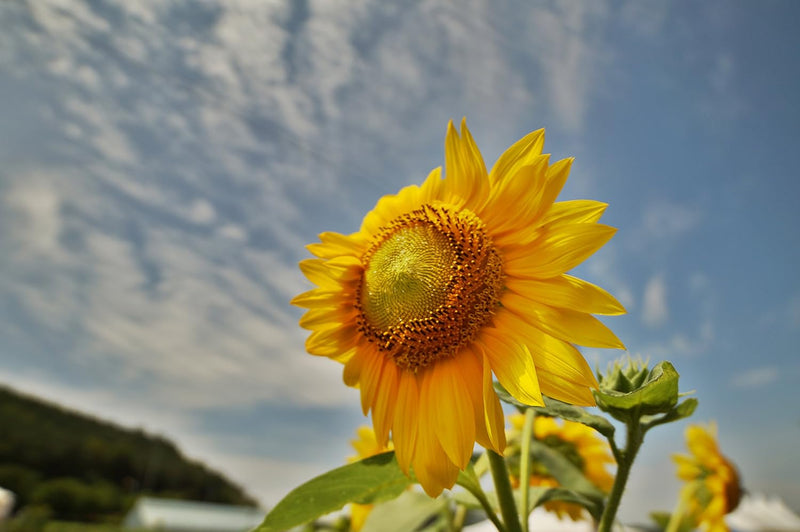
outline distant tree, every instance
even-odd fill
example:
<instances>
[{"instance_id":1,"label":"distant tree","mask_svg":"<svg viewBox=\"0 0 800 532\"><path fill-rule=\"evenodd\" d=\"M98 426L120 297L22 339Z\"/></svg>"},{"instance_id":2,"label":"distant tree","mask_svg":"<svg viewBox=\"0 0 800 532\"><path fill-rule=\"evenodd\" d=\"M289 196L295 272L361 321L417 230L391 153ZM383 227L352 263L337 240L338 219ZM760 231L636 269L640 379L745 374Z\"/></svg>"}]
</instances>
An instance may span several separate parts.
<instances>
[{"instance_id":1,"label":"distant tree","mask_svg":"<svg viewBox=\"0 0 800 532\"><path fill-rule=\"evenodd\" d=\"M255 501L240 488L221 474L196 461L186 459L175 445L163 437L150 435L139 429L127 429L0 387L0 427L14 427L5 431L0 439L0 485L15 492L18 498L18 508L31 504L50 509L55 518L93 520L112 515L121 515L139 494L145 494L203 501L255 506Z\"/></svg>"}]
</instances>

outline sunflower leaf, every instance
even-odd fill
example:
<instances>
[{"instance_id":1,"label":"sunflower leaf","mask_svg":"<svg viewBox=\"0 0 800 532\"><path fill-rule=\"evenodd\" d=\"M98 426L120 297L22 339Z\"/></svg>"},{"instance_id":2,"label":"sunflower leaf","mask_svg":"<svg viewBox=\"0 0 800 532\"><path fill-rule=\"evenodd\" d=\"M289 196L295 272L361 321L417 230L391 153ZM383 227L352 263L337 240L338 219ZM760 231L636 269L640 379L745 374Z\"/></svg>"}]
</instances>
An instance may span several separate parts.
<instances>
[{"instance_id":1,"label":"sunflower leaf","mask_svg":"<svg viewBox=\"0 0 800 532\"><path fill-rule=\"evenodd\" d=\"M529 504L528 512L533 511L537 507L549 502L558 501L577 504L583 507L591 514L594 519L599 520L603 510L603 502L592 499L572 490L567 489L560 487L548 487L540 486L538 487L530 487Z\"/></svg>"},{"instance_id":2,"label":"sunflower leaf","mask_svg":"<svg viewBox=\"0 0 800 532\"><path fill-rule=\"evenodd\" d=\"M553 417L558 417L570 421L581 423L594 429L608 439L612 439L615 432L615 427L605 418L601 416L588 413L585 409L564 403L555 399L544 396L545 407L533 407L537 414Z\"/></svg>"},{"instance_id":3,"label":"sunflower leaf","mask_svg":"<svg viewBox=\"0 0 800 532\"><path fill-rule=\"evenodd\" d=\"M494 389L499 399L504 402L511 405L516 407L519 411L524 413L525 410L530 407L530 406L520 402L513 397L499 382L495 381L493 384Z\"/></svg>"},{"instance_id":4,"label":"sunflower leaf","mask_svg":"<svg viewBox=\"0 0 800 532\"><path fill-rule=\"evenodd\" d=\"M526 409L533 408L539 414L554 417L558 417L566 420L580 423L593 428L608 439L612 439L615 432L615 427L605 418L598 415L590 414L583 408L571 405L543 395L545 407L539 407L526 405L516 400L503 387L499 382L494 382L494 388L500 400L514 406L519 410L524 413Z\"/></svg>"},{"instance_id":5,"label":"sunflower leaf","mask_svg":"<svg viewBox=\"0 0 800 532\"><path fill-rule=\"evenodd\" d=\"M549 474L558 481L559 485L591 500L599 502L603 500L605 495L601 490L585 477L581 470L572 463L565 456L538 440L532 439L530 443L530 450L532 458L545 466Z\"/></svg>"},{"instance_id":6,"label":"sunflower leaf","mask_svg":"<svg viewBox=\"0 0 800 532\"><path fill-rule=\"evenodd\" d=\"M406 491L395 499L375 506L370 512L362 528L362 532L405 532L418 529L434 519L437 515L443 511L447 502L445 498L432 499L424 494L416 491Z\"/></svg>"},{"instance_id":7,"label":"sunflower leaf","mask_svg":"<svg viewBox=\"0 0 800 532\"><path fill-rule=\"evenodd\" d=\"M260 532L283 531L339 509L348 503L370 504L393 499L400 495L412 481L400 470L393 451L378 455L334 469L307 482L296 488L280 501L265 518L262 524L255 531Z\"/></svg>"}]
</instances>

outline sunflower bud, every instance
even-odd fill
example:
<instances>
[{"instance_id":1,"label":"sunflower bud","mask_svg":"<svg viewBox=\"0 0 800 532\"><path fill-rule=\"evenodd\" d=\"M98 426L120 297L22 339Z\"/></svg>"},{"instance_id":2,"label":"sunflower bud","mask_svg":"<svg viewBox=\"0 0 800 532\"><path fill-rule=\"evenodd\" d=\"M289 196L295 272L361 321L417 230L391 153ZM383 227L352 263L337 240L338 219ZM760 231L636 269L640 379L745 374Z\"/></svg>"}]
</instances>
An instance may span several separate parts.
<instances>
[{"instance_id":1,"label":"sunflower bud","mask_svg":"<svg viewBox=\"0 0 800 532\"><path fill-rule=\"evenodd\" d=\"M644 361L629 359L625 365L615 361L605 373L599 375L599 388L593 392L599 408L621 421L637 421L643 415L669 414L677 404L679 395L678 386L679 375L670 362L666 361L660 362L650 370Z\"/></svg>"}]
</instances>

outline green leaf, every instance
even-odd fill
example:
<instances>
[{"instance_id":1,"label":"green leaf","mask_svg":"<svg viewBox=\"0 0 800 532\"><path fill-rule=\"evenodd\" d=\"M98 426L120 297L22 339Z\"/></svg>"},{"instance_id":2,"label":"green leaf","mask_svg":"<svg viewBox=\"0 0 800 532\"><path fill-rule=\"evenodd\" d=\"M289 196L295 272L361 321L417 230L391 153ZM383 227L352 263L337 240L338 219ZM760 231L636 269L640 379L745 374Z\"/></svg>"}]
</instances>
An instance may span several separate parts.
<instances>
[{"instance_id":1,"label":"green leaf","mask_svg":"<svg viewBox=\"0 0 800 532\"><path fill-rule=\"evenodd\" d=\"M598 520L602 514L604 504L600 501L591 499L574 491L560 487L530 487L529 504L528 514L537 507L547 502L556 501L554 500L577 504L587 509L594 519Z\"/></svg>"},{"instance_id":2,"label":"green leaf","mask_svg":"<svg viewBox=\"0 0 800 532\"><path fill-rule=\"evenodd\" d=\"M542 463L547 469L548 473L558 481L560 486L596 501L601 501L606 497L603 492L583 475L582 471L568 460L565 456L538 440L532 439L530 443L531 454L532 458Z\"/></svg>"},{"instance_id":3,"label":"green leaf","mask_svg":"<svg viewBox=\"0 0 800 532\"><path fill-rule=\"evenodd\" d=\"M581 423L594 429L607 438L612 439L616 428L605 418L598 415L590 414L583 408L571 405L543 395L545 406L543 407L530 406L519 402L510 395L499 382L494 382L494 388L500 400L516 407L523 412L529 408L535 409L537 413L553 417L559 417L567 420Z\"/></svg>"},{"instance_id":4,"label":"green leaf","mask_svg":"<svg viewBox=\"0 0 800 532\"><path fill-rule=\"evenodd\" d=\"M296 488L277 504L255 531L260 532L273 532L283 531L339 509L348 503L370 504L393 499L402 493L412 480L405 476L398 466L393 452L387 452L335 469L313 479Z\"/></svg>"},{"instance_id":5,"label":"green leaf","mask_svg":"<svg viewBox=\"0 0 800 532\"><path fill-rule=\"evenodd\" d=\"M678 383L679 375L670 362L662 361L650 370L645 381L637 388L630 391L624 391L631 385L631 381L621 378L621 371L617 367L608 378L602 379L600 389L593 392L599 408L609 413L616 418L626 422L632 416L651 415L668 412L676 405L678 398ZM614 389L615 384L623 390Z\"/></svg>"},{"instance_id":6,"label":"green leaf","mask_svg":"<svg viewBox=\"0 0 800 532\"><path fill-rule=\"evenodd\" d=\"M367 518L361 532L406 532L418 529L434 519L438 514L444 510L447 500L443 498L433 499L417 491L406 491L396 499L374 506Z\"/></svg>"},{"instance_id":7,"label":"green leaf","mask_svg":"<svg viewBox=\"0 0 800 532\"><path fill-rule=\"evenodd\" d=\"M589 426L597 431L608 439L612 439L616 428L605 418L601 416L588 413L585 409L578 407L544 396L545 407L532 407L537 413L553 417L559 417L566 420L580 423Z\"/></svg>"}]
</instances>

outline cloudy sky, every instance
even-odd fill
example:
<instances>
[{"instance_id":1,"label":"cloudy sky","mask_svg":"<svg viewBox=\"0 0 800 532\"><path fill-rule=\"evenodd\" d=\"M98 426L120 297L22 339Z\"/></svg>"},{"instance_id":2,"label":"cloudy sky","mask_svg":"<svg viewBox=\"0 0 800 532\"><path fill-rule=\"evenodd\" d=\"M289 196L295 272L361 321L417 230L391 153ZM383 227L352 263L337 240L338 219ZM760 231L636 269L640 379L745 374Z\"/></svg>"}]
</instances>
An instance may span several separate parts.
<instances>
[{"instance_id":1,"label":"cloudy sky","mask_svg":"<svg viewBox=\"0 0 800 532\"><path fill-rule=\"evenodd\" d=\"M363 422L355 391L343 386L339 364L305 354L292 296L309 288L295 264L307 256L303 246L324 231L353 232L379 197L423 180L431 168L442 165L445 123L465 116L488 164L527 131L547 127L546 149L555 158L577 157L562 199L591 198L611 204L603 221L620 229L615 239L575 272L617 294L630 314L605 320L636 355L674 361L684 390L695 390L700 403L695 421L717 421L724 451L738 464L748 490L780 496L800 509L800 415L798 408L800 317L800 209L795 151L800 137L800 35L796 30L800 4L788 0L681 2L630 0L544 2L312 0L162 1L10 0L0 8L0 382L175 439L187 453L223 470L269 505L301 481L343 462L353 430ZM683 423L651 432L635 470L622 518L643 518L649 510L672 508L678 486L669 454L682 448ZM603 367L620 353L586 350L587 359Z\"/></svg>"}]
</instances>

